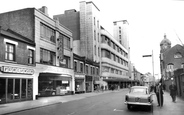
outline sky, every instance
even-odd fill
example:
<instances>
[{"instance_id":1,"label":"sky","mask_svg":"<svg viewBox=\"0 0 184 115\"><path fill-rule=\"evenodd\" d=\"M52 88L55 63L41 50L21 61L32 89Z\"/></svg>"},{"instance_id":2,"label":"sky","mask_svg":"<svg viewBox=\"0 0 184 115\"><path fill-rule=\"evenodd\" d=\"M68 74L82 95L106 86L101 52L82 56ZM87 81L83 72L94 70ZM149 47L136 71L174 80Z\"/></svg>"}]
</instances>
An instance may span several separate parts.
<instances>
[{"instance_id":1,"label":"sky","mask_svg":"<svg viewBox=\"0 0 184 115\"><path fill-rule=\"evenodd\" d=\"M82 1L87 1L85 2L92 1L100 10L100 21L102 26L113 36L113 21L124 20L128 20L129 24L130 58L136 69L140 72L144 74L148 72L153 73L153 69L152 64L154 65L154 73L157 79L160 75L160 64L159 59L160 47L160 43L163 39L165 33L167 37L171 42L171 46L184 43L184 1L180 0L28 0L30 1L22 0L4 0L0 8L0 13L21 9L31 7L40 8L43 6L47 6L48 10L49 17L54 17L52 15L63 14L65 10L74 9L79 10L79 2ZM152 57L141 57L144 55L151 55L153 50L153 64L152 61Z\"/></svg>"}]
</instances>

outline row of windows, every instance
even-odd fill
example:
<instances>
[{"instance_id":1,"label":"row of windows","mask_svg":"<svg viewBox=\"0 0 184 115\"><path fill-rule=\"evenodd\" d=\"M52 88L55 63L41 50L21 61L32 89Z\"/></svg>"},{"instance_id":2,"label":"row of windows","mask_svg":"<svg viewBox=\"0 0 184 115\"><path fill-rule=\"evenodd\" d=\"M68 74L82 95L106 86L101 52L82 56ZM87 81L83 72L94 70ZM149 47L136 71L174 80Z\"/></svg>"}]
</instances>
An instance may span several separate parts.
<instances>
[{"instance_id":1,"label":"row of windows","mask_svg":"<svg viewBox=\"0 0 184 115\"><path fill-rule=\"evenodd\" d=\"M113 53L109 52L111 51L106 50L102 50L102 57L105 57L113 60L114 61L119 63L123 65L128 67L128 62L118 56Z\"/></svg>"},{"instance_id":2,"label":"row of windows","mask_svg":"<svg viewBox=\"0 0 184 115\"><path fill-rule=\"evenodd\" d=\"M126 71L124 71L112 68L105 66L102 67L102 72L107 72L119 75L128 76L128 72Z\"/></svg>"},{"instance_id":3,"label":"row of windows","mask_svg":"<svg viewBox=\"0 0 184 115\"><path fill-rule=\"evenodd\" d=\"M118 52L122 54L120 55L122 55L127 58L128 58L128 53L127 53L123 50L117 45L107 37L105 36L103 36L102 39L102 41L100 42L104 43L108 44L108 45Z\"/></svg>"},{"instance_id":4,"label":"row of windows","mask_svg":"<svg viewBox=\"0 0 184 115\"><path fill-rule=\"evenodd\" d=\"M56 42L55 34L55 30L47 26L42 23L40 23L40 34L41 38L47 39L48 40L54 43Z\"/></svg>"},{"instance_id":5,"label":"row of windows","mask_svg":"<svg viewBox=\"0 0 184 115\"><path fill-rule=\"evenodd\" d=\"M16 45L15 44L7 43L5 45L5 60L12 61L16 61ZM28 60L28 64L33 64L34 62L34 50L30 49L28 49L28 58L27 56Z\"/></svg>"},{"instance_id":6,"label":"row of windows","mask_svg":"<svg viewBox=\"0 0 184 115\"><path fill-rule=\"evenodd\" d=\"M84 72L89 75L99 75L99 69L96 67L89 65L86 64L84 69L84 63L82 62L80 62L80 64L76 61L74 61L74 70L75 72L79 72L84 73ZM85 68L86 71L84 71Z\"/></svg>"},{"instance_id":7,"label":"row of windows","mask_svg":"<svg viewBox=\"0 0 184 115\"><path fill-rule=\"evenodd\" d=\"M43 64L52 65L56 65L56 53L42 48L40 50L40 63ZM59 62L59 66L62 67L71 68L70 64L71 66L71 61L70 57L64 56L64 58L62 62Z\"/></svg>"},{"instance_id":8,"label":"row of windows","mask_svg":"<svg viewBox=\"0 0 184 115\"><path fill-rule=\"evenodd\" d=\"M53 42L54 44L56 42L55 31L55 30L47 26L42 23L40 23L40 34L41 38L46 39L49 41ZM60 33L60 36L63 40L64 48L66 49L70 49L71 48L70 43L70 38Z\"/></svg>"}]
</instances>

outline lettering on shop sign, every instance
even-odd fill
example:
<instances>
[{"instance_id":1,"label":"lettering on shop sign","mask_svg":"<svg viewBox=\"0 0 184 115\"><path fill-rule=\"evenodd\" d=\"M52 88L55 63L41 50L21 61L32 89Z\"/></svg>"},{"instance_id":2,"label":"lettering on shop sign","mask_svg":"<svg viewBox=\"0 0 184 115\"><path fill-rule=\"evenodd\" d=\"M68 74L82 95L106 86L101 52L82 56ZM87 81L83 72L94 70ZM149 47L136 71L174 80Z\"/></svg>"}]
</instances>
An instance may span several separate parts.
<instances>
[{"instance_id":1,"label":"lettering on shop sign","mask_svg":"<svg viewBox=\"0 0 184 115\"><path fill-rule=\"evenodd\" d=\"M2 72L7 73L14 73L27 74L31 75L34 74L34 69L21 68L15 67L6 66L2 66L1 69Z\"/></svg>"}]
</instances>

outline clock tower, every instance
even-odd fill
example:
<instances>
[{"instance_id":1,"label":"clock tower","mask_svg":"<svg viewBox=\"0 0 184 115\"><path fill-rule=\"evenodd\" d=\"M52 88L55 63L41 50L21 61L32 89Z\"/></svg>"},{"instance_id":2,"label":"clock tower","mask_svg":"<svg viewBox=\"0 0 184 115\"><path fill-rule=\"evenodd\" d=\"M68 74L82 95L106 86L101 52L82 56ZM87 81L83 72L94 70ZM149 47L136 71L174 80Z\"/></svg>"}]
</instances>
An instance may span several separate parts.
<instances>
[{"instance_id":1,"label":"clock tower","mask_svg":"<svg viewBox=\"0 0 184 115\"><path fill-rule=\"evenodd\" d=\"M164 38L161 42L160 45L160 53L164 53L166 50L171 48L171 41L168 39L167 38L165 33Z\"/></svg>"}]
</instances>

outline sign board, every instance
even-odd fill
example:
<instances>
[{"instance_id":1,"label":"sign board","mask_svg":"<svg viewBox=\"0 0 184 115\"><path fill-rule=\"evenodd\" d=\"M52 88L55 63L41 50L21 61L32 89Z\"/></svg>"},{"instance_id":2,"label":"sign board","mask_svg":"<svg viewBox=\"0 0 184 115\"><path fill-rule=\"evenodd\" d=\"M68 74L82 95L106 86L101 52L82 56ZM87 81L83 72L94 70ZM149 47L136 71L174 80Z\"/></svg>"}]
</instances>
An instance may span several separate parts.
<instances>
[{"instance_id":1,"label":"sign board","mask_svg":"<svg viewBox=\"0 0 184 115\"><path fill-rule=\"evenodd\" d=\"M2 72L7 73L14 73L23 74L27 74L31 75L34 74L34 69L23 68L15 67L6 66L2 66L1 69Z\"/></svg>"}]
</instances>

